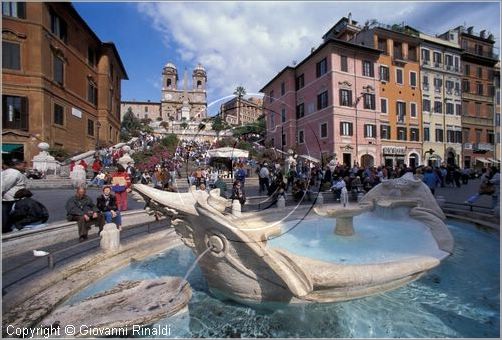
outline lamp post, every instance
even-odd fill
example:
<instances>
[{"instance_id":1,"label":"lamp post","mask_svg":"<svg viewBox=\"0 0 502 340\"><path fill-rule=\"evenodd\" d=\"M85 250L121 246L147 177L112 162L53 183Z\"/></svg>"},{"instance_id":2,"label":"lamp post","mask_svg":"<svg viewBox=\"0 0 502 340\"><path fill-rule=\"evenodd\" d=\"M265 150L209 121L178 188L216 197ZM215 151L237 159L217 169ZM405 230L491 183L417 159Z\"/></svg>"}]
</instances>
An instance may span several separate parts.
<instances>
[{"instance_id":1,"label":"lamp post","mask_svg":"<svg viewBox=\"0 0 502 340\"><path fill-rule=\"evenodd\" d=\"M434 151L431 147L430 149L424 152L424 161L427 154L430 154L429 158L434 154L435 150Z\"/></svg>"}]
</instances>

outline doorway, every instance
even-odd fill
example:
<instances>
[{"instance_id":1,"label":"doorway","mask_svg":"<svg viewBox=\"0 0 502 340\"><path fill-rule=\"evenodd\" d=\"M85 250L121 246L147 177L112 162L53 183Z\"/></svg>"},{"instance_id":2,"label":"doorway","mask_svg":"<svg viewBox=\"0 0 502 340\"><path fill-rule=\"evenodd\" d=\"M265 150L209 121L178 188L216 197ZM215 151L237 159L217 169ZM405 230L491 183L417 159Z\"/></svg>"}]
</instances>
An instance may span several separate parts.
<instances>
[{"instance_id":1,"label":"doorway","mask_svg":"<svg viewBox=\"0 0 502 340\"><path fill-rule=\"evenodd\" d=\"M343 153L343 164L348 165L346 166L351 167L352 162L351 161L351 154L349 153Z\"/></svg>"}]
</instances>

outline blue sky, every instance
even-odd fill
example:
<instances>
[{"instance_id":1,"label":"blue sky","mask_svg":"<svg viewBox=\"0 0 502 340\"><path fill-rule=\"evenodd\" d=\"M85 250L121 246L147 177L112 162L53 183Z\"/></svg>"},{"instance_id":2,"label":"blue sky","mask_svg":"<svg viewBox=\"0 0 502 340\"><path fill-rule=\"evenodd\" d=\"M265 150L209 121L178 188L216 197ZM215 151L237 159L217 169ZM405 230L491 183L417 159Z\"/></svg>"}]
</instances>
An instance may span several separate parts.
<instances>
[{"instance_id":1,"label":"blue sky","mask_svg":"<svg viewBox=\"0 0 502 340\"><path fill-rule=\"evenodd\" d=\"M122 82L122 100L160 101L162 66L170 60L177 65L181 80L186 66L190 75L193 68L200 62L205 66L208 76L208 102L216 102L208 108L212 113L219 108L220 98L231 95L236 86L243 85L249 93L255 93L284 67L292 64L293 60L300 61L306 57L311 47L320 45L322 35L341 17L351 12L353 19L362 23L373 18L387 24L404 22L429 34L442 33L449 28L461 25L474 26L476 31L486 29L494 34L500 47L500 4L496 2L341 2L119 2L113 3L87 2L77 2L73 5L102 41L112 41L116 44L130 79Z\"/></svg>"}]
</instances>

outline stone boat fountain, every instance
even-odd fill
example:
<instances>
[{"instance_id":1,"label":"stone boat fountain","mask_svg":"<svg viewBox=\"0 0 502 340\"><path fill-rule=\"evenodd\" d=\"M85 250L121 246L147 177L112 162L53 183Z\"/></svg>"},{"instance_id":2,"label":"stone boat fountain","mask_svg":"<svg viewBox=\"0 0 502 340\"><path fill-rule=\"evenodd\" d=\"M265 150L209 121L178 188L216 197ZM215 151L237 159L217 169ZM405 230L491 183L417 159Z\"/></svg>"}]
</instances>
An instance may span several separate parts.
<instances>
[{"instance_id":1,"label":"stone boat fountain","mask_svg":"<svg viewBox=\"0 0 502 340\"><path fill-rule=\"evenodd\" d=\"M386 261L376 259L370 263L339 263L335 261L325 261L295 253L280 247L272 247L270 239L274 237L277 244L283 232L280 222L285 212L271 212L243 213L241 217L236 217L227 212L232 203L219 196L218 188L209 192L191 190L187 193L173 193L157 190L145 185L135 184L133 189L147 204L146 209L152 212L159 212L171 218L171 223L186 246L190 247L199 257L199 264L213 295L249 304L264 302L300 303L311 302L333 302L353 299L397 288L417 279L429 270L439 265L440 261L452 254L454 243L453 238L444 222L445 216L427 187L410 173L398 179L385 181L366 194L359 204L345 208L338 205L328 205L314 208L319 220L330 221L336 219L334 231L330 236L351 238L358 234L358 227L351 219L362 213L376 214L379 210L390 211L404 209L407 219L417 222L434 241L434 250Z\"/></svg>"}]
</instances>

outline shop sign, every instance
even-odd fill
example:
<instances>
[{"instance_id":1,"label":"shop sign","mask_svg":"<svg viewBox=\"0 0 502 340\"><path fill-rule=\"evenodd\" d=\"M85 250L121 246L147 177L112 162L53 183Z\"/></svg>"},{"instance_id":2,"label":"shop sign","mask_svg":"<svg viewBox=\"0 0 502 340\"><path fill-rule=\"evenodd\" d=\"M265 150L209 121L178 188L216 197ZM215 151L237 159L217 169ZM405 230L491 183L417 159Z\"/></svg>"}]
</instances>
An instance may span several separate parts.
<instances>
[{"instance_id":1,"label":"shop sign","mask_svg":"<svg viewBox=\"0 0 502 340\"><path fill-rule=\"evenodd\" d=\"M384 146L383 148L382 146L383 154L392 155L404 155L405 153L405 147L395 146Z\"/></svg>"}]
</instances>

